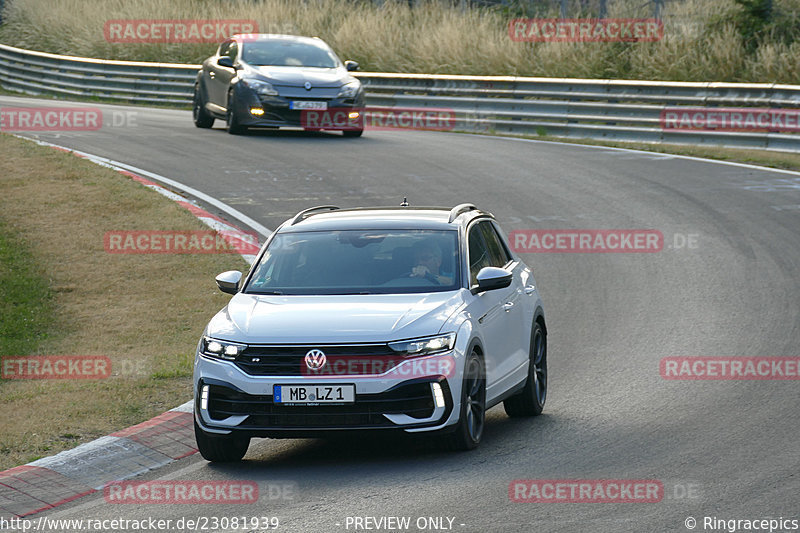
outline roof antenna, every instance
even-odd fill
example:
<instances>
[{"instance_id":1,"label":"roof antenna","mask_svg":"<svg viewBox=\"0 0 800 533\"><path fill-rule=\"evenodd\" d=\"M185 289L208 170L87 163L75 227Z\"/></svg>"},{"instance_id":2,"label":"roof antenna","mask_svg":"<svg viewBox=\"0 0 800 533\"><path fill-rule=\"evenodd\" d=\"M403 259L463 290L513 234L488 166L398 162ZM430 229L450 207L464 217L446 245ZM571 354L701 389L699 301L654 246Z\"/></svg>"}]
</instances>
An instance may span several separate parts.
<instances>
[{"instance_id":1,"label":"roof antenna","mask_svg":"<svg viewBox=\"0 0 800 533\"><path fill-rule=\"evenodd\" d=\"M409 205L408 200L407 202L407 197L404 197L404 199L402 203L399 205L402 207L408 207Z\"/></svg>"}]
</instances>

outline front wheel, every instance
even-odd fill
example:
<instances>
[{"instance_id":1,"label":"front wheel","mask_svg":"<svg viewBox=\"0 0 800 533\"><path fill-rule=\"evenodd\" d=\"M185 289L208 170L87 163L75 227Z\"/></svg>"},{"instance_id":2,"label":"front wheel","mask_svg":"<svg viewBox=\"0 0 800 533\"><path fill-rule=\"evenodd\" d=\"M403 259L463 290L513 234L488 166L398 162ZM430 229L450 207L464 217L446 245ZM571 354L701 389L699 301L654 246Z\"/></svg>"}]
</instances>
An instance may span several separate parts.
<instances>
[{"instance_id":1,"label":"front wheel","mask_svg":"<svg viewBox=\"0 0 800 533\"><path fill-rule=\"evenodd\" d=\"M461 395L461 415L455 431L447 435L449 447L454 450L463 451L475 449L481 441L485 423L486 389L485 369L483 361L477 352L473 350L466 362Z\"/></svg>"},{"instance_id":2,"label":"front wheel","mask_svg":"<svg viewBox=\"0 0 800 533\"><path fill-rule=\"evenodd\" d=\"M226 123L226 128L228 133L233 135L237 135L246 132L247 128L244 126L240 125L235 113L232 108L234 104L233 95L229 95L227 104Z\"/></svg>"},{"instance_id":3,"label":"front wheel","mask_svg":"<svg viewBox=\"0 0 800 533\"><path fill-rule=\"evenodd\" d=\"M510 417L538 416L542 413L546 399L548 382L547 367L547 343L546 334L540 322L536 321L533 326L528 376L526 380L524 389L519 393L509 398L504 401L504 409Z\"/></svg>"},{"instance_id":4,"label":"front wheel","mask_svg":"<svg viewBox=\"0 0 800 533\"><path fill-rule=\"evenodd\" d=\"M233 434L223 435L215 435L204 432L195 421L194 423L195 439L200 453L205 460L213 462L236 462L241 460L246 453L249 446L250 439Z\"/></svg>"},{"instance_id":5,"label":"front wheel","mask_svg":"<svg viewBox=\"0 0 800 533\"><path fill-rule=\"evenodd\" d=\"M200 90L200 86L195 86L193 101L193 120L196 127L201 128L210 128L214 125L215 118L208 113L205 108L205 103Z\"/></svg>"}]
</instances>

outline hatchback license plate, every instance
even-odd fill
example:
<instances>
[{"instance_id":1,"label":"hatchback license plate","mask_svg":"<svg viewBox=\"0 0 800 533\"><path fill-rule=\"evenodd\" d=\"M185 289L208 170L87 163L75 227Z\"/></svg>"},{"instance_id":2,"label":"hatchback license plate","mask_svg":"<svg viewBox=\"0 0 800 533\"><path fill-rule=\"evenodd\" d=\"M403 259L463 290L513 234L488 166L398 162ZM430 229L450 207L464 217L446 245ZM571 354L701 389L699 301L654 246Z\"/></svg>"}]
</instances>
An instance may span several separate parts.
<instances>
[{"instance_id":1,"label":"hatchback license plate","mask_svg":"<svg viewBox=\"0 0 800 533\"><path fill-rule=\"evenodd\" d=\"M327 110L327 102L323 101L290 101L290 109L299 110Z\"/></svg>"},{"instance_id":2,"label":"hatchback license plate","mask_svg":"<svg viewBox=\"0 0 800 533\"><path fill-rule=\"evenodd\" d=\"M273 402L284 404L347 404L355 402L355 385L275 385L273 391Z\"/></svg>"}]
</instances>

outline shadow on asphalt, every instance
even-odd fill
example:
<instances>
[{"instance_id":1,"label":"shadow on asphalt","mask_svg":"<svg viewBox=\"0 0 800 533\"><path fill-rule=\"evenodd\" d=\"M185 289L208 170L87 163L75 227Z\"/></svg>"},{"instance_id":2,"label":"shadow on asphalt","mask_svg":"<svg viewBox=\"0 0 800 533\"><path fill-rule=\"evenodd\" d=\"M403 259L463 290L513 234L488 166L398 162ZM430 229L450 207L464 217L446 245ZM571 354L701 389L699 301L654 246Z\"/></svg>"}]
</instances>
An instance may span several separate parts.
<instances>
[{"instance_id":1,"label":"shadow on asphalt","mask_svg":"<svg viewBox=\"0 0 800 533\"><path fill-rule=\"evenodd\" d=\"M207 464L209 468L223 475L238 476L245 472L251 475L255 472L295 474L300 470L313 470L320 474L329 469L353 468L358 470L368 464L388 469L406 469L413 461L414 469L432 468L434 464L437 470L450 464L463 466L465 457L469 457L471 463L494 459L519 447L539 449L553 444L549 434L559 423L558 418L545 414L533 418L513 419L506 416L501 406L487 413L487 422L482 442L478 449L468 452L455 452L448 450L440 437L428 435L415 435L399 433L341 434L323 439L253 439L246 460L237 464Z\"/></svg>"},{"instance_id":2,"label":"shadow on asphalt","mask_svg":"<svg viewBox=\"0 0 800 533\"><path fill-rule=\"evenodd\" d=\"M385 137L382 139L374 137L370 131L365 131L362 137L355 138L342 136L342 133L334 131L323 131L319 132L295 129L283 129L255 128L249 129L246 133L230 136L234 138L268 138L285 140L294 139L302 139L304 140L313 139L322 141L363 144L367 142L383 142L387 140ZM222 134L226 134L225 129L216 126L213 130Z\"/></svg>"}]
</instances>

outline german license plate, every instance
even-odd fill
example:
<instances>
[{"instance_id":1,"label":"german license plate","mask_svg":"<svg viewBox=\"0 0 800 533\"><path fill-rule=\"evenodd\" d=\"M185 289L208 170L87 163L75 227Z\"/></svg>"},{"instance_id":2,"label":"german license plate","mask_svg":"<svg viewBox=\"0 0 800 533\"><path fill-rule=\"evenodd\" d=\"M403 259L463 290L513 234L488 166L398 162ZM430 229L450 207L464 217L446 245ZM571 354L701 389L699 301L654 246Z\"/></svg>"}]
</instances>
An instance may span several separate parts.
<instances>
[{"instance_id":1,"label":"german license plate","mask_svg":"<svg viewBox=\"0 0 800 533\"><path fill-rule=\"evenodd\" d=\"M355 385L332 385L274 385L273 392L273 402L286 405L301 404L347 404L355 402Z\"/></svg>"},{"instance_id":2,"label":"german license plate","mask_svg":"<svg viewBox=\"0 0 800 533\"><path fill-rule=\"evenodd\" d=\"M297 110L327 110L327 102L323 101L290 101L290 109Z\"/></svg>"}]
</instances>

